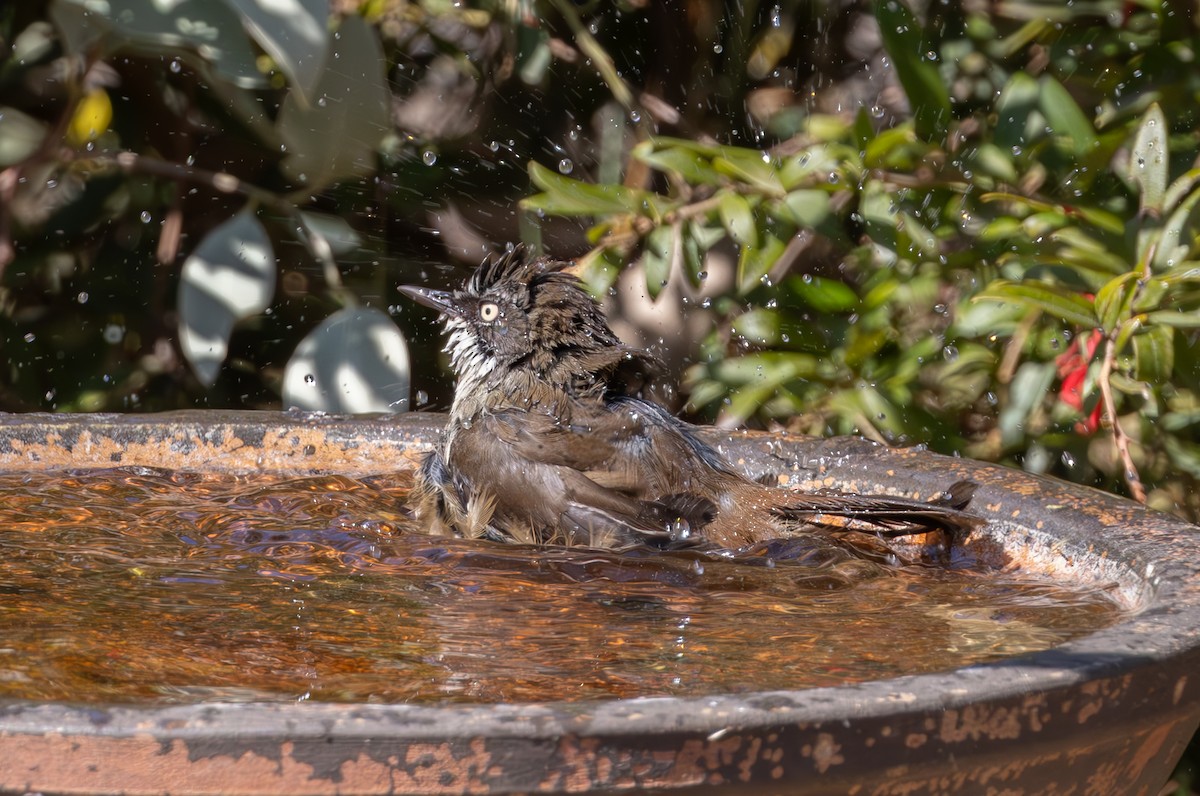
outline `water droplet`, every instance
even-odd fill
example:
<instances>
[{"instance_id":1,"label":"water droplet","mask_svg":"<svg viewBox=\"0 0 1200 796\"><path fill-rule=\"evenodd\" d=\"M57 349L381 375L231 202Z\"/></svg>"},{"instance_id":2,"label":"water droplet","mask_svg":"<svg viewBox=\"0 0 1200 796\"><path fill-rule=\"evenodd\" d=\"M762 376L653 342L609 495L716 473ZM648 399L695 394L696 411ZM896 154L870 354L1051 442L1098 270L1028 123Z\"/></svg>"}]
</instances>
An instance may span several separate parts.
<instances>
[{"instance_id":1,"label":"water droplet","mask_svg":"<svg viewBox=\"0 0 1200 796\"><path fill-rule=\"evenodd\" d=\"M82 291L77 294L76 300L78 304L86 304L89 298L89 294L85 291Z\"/></svg>"},{"instance_id":2,"label":"water droplet","mask_svg":"<svg viewBox=\"0 0 1200 796\"><path fill-rule=\"evenodd\" d=\"M36 339L36 335L32 332L28 332L22 337L26 343L33 343Z\"/></svg>"},{"instance_id":3,"label":"water droplet","mask_svg":"<svg viewBox=\"0 0 1200 796\"><path fill-rule=\"evenodd\" d=\"M170 72L177 74L181 72L182 66L180 60L177 58L171 61L169 65Z\"/></svg>"},{"instance_id":4,"label":"water droplet","mask_svg":"<svg viewBox=\"0 0 1200 796\"><path fill-rule=\"evenodd\" d=\"M558 170L561 174L566 175L570 174L573 170L573 162L568 158L562 158L558 164Z\"/></svg>"},{"instance_id":5,"label":"water droplet","mask_svg":"<svg viewBox=\"0 0 1200 796\"><path fill-rule=\"evenodd\" d=\"M111 345L119 344L123 339L125 334L124 328L118 324L110 323L104 329L102 334L105 342Z\"/></svg>"},{"instance_id":6,"label":"water droplet","mask_svg":"<svg viewBox=\"0 0 1200 796\"><path fill-rule=\"evenodd\" d=\"M432 166L436 164L437 160L437 154L431 150L425 150L422 154L422 162L427 166Z\"/></svg>"},{"instance_id":7,"label":"water droplet","mask_svg":"<svg viewBox=\"0 0 1200 796\"><path fill-rule=\"evenodd\" d=\"M959 352L956 346L951 345L947 345L943 347L942 351L944 359L949 362L953 362L957 360L959 356Z\"/></svg>"},{"instance_id":8,"label":"water droplet","mask_svg":"<svg viewBox=\"0 0 1200 796\"><path fill-rule=\"evenodd\" d=\"M152 214L148 211L142 211L139 216L142 223L147 224L152 221Z\"/></svg>"}]
</instances>

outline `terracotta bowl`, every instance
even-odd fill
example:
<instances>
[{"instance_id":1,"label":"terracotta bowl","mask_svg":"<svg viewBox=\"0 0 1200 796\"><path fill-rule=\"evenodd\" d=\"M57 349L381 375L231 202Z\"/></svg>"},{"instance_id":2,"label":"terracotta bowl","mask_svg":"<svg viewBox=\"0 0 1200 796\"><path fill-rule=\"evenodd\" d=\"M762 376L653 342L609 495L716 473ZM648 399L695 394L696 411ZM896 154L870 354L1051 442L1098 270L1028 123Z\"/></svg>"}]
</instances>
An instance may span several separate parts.
<instances>
[{"instance_id":1,"label":"terracotta bowl","mask_svg":"<svg viewBox=\"0 0 1200 796\"><path fill-rule=\"evenodd\" d=\"M1116 583L1114 594L1130 611L1119 623L1048 651L942 672L828 688L686 698L644 698L591 702L469 706L216 703L161 707L95 706L23 702L0 702L0 792L233 794L609 792L640 789L766 794L1154 794L1163 785L1200 721L1200 537L1195 526L1097 491L1005 468L911 450L889 450L860 441L711 431L705 437L751 474L786 472L794 483L925 497L964 477L982 484L971 507L991 522L970 544L997 565L1036 569L1075 583ZM373 473L409 468L437 437L443 418L423 414L353 419L270 413L195 412L145 416L20 415L0 417L0 470L129 465L244 471Z\"/></svg>"}]
</instances>

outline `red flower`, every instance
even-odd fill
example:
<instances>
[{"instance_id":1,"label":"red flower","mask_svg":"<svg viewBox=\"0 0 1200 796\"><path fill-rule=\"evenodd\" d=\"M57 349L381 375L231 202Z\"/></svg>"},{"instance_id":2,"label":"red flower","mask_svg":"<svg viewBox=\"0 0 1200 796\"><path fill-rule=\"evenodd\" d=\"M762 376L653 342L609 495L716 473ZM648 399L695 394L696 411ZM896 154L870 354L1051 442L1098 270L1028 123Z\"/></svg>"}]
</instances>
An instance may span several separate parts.
<instances>
[{"instance_id":1,"label":"red flower","mask_svg":"<svg viewBox=\"0 0 1200 796\"><path fill-rule=\"evenodd\" d=\"M1094 328L1089 334L1077 336L1066 350L1056 358L1057 372L1062 384L1059 395L1060 401L1080 412L1084 412L1084 397L1082 390L1090 362L1104 336L1100 330ZM1102 412L1101 402L1097 401L1095 406L1087 416L1075 426L1077 433L1090 434L1099 429ZM1086 355L1080 352L1080 338L1086 338Z\"/></svg>"}]
</instances>

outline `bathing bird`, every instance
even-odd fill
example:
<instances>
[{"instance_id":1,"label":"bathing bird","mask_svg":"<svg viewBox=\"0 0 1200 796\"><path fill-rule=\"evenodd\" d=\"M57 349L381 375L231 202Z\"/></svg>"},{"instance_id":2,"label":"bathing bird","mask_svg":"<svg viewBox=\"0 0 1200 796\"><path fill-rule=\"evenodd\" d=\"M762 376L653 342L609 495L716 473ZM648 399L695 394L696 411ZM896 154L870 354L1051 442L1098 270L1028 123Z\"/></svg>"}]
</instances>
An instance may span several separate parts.
<instances>
[{"instance_id":1,"label":"bathing bird","mask_svg":"<svg viewBox=\"0 0 1200 796\"><path fill-rule=\"evenodd\" d=\"M399 286L400 292L439 313L456 384L447 427L438 446L423 458L414 492L415 513L431 533L539 544L583 545L611 549L634 545L679 546L700 543L732 548L803 534L837 535L850 531L888 537L937 531L954 540L981 522L965 510L976 485L960 481L929 502L888 496L789 490L747 478L697 436L695 429L650 398L649 386L664 368L650 352L626 345L612 331L602 309L564 262L514 251L485 260L459 290L441 291L422 286Z\"/></svg>"}]
</instances>

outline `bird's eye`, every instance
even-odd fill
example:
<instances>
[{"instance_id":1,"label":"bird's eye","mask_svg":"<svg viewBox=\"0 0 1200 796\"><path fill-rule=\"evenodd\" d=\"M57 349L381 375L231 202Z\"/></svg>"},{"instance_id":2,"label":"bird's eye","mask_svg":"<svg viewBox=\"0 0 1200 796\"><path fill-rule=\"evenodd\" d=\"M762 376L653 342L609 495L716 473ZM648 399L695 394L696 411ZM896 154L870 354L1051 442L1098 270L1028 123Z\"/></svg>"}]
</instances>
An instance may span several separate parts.
<instances>
[{"instance_id":1,"label":"bird's eye","mask_svg":"<svg viewBox=\"0 0 1200 796\"><path fill-rule=\"evenodd\" d=\"M481 320L488 323L495 321L499 317L500 313L499 306L494 302L486 301L479 304L478 313Z\"/></svg>"}]
</instances>

